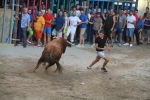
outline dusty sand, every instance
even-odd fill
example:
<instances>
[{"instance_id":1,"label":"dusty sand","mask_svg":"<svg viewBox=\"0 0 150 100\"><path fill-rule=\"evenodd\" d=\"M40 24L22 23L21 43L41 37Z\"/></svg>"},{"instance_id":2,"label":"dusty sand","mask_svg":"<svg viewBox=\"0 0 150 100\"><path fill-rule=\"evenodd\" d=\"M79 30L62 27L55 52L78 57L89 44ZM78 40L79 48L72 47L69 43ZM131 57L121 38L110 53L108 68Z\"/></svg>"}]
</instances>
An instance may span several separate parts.
<instances>
[{"instance_id":1,"label":"dusty sand","mask_svg":"<svg viewBox=\"0 0 150 100\"><path fill-rule=\"evenodd\" d=\"M100 69L103 63L103 59L90 70L85 69L91 62L95 58L96 54L94 49L90 48L90 45L86 45L86 48L76 48L75 46L71 48L67 48L66 53L62 57L60 62L63 67L63 73L59 74L60 73L53 73L57 66L52 66L48 71L48 75L44 71L45 67L41 65L39 69L36 70L36 74L30 71L35 67L38 60L41 55L43 48L35 48L30 46L25 49L20 46L16 47L0 47L0 62L3 64L0 64L0 100L150 100L150 46L134 46L131 48L126 46L120 47L116 46L116 45L112 48L110 53L106 52L106 54L110 59L110 61L106 68L107 68L108 72L106 73L102 72ZM83 82L86 84L82 85L79 83Z\"/></svg>"}]
</instances>

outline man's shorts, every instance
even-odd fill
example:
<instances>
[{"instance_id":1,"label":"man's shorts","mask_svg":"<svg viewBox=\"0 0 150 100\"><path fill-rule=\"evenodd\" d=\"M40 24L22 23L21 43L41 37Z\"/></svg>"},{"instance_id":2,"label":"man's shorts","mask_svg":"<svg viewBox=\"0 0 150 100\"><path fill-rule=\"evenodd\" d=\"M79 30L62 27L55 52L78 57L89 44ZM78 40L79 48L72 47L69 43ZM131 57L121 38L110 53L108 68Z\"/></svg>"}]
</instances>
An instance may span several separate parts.
<instances>
[{"instance_id":1,"label":"man's shorts","mask_svg":"<svg viewBox=\"0 0 150 100\"><path fill-rule=\"evenodd\" d=\"M116 27L115 25L114 30L116 30L118 34L123 33L122 30L123 29L117 26Z\"/></svg>"},{"instance_id":2,"label":"man's shorts","mask_svg":"<svg viewBox=\"0 0 150 100\"><path fill-rule=\"evenodd\" d=\"M62 37L62 31L60 32L61 31L56 31L56 35L59 37Z\"/></svg>"},{"instance_id":3,"label":"man's shorts","mask_svg":"<svg viewBox=\"0 0 150 100\"><path fill-rule=\"evenodd\" d=\"M37 38L42 38L42 33L40 29L40 31L36 30L35 29L34 36Z\"/></svg>"},{"instance_id":4,"label":"man's shorts","mask_svg":"<svg viewBox=\"0 0 150 100\"><path fill-rule=\"evenodd\" d=\"M105 54L104 51L97 51L97 55L101 57L101 58L105 58Z\"/></svg>"},{"instance_id":5,"label":"man's shorts","mask_svg":"<svg viewBox=\"0 0 150 100\"><path fill-rule=\"evenodd\" d=\"M94 35L98 34L98 30L94 30L93 28L92 33Z\"/></svg>"},{"instance_id":6,"label":"man's shorts","mask_svg":"<svg viewBox=\"0 0 150 100\"><path fill-rule=\"evenodd\" d=\"M48 27L44 27L44 34L51 34L51 27L46 28Z\"/></svg>"},{"instance_id":7,"label":"man's shorts","mask_svg":"<svg viewBox=\"0 0 150 100\"><path fill-rule=\"evenodd\" d=\"M81 28L80 30L80 34L83 35L84 35L84 34L86 30L86 28Z\"/></svg>"},{"instance_id":8,"label":"man's shorts","mask_svg":"<svg viewBox=\"0 0 150 100\"><path fill-rule=\"evenodd\" d=\"M131 37L133 37L134 32L134 28L127 28L126 31L126 36Z\"/></svg>"},{"instance_id":9,"label":"man's shorts","mask_svg":"<svg viewBox=\"0 0 150 100\"><path fill-rule=\"evenodd\" d=\"M144 29L143 28L142 33L141 35L146 37L150 37L150 29Z\"/></svg>"},{"instance_id":10,"label":"man's shorts","mask_svg":"<svg viewBox=\"0 0 150 100\"><path fill-rule=\"evenodd\" d=\"M67 28L64 28L63 31L64 34L68 33L67 32Z\"/></svg>"}]
</instances>

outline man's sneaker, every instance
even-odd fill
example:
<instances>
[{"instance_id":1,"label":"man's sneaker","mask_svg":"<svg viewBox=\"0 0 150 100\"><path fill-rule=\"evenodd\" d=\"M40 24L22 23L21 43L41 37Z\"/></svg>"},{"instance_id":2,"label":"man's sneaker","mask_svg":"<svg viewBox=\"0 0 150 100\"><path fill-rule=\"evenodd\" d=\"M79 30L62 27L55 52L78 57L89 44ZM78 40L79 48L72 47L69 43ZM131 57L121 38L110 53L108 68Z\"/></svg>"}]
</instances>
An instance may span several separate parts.
<instances>
[{"instance_id":1,"label":"man's sneaker","mask_svg":"<svg viewBox=\"0 0 150 100\"><path fill-rule=\"evenodd\" d=\"M140 41L140 45L143 45L142 41L141 43Z\"/></svg>"},{"instance_id":2,"label":"man's sneaker","mask_svg":"<svg viewBox=\"0 0 150 100\"><path fill-rule=\"evenodd\" d=\"M101 68L101 71L102 69L105 73L106 72L108 71L104 68Z\"/></svg>"},{"instance_id":3,"label":"man's sneaker","mask_svg":"<svg viewBox=\"0 0 150 100\"><path fill-rule=\"evenodd\" d=\"M27 41L28 43L32 43L28 40Z\"/></svg>"},{"instance_id":4,"label":"man's sneaker","mask_svg":"<svg viewBox=\"0 0 150 100\"><path fill-rule=\"evenodd\" d=\"M38 45L38 48L42 47L40 46L42 45Z\"/></svg>"},{"instance_id":5,"label":"man's sneaker","mask_svg":"<svg viewBox=\"0 0 150 100\"><path fill-rule=\"evenodd\" d=\"M75 46L77 47L81 47L81 45L79 44L77 45Z\"/></svg>"},{"instance_id":6,"label":"man's sneaker","mask_svg":"<svg viewBox=\"0 0 150 100\"><path fill-rule=\"evenodd\" d=\"M87 69L91 69L91 67L87 67Z\"/></svg>"},{"instance_id":7,"label":"man's sneaker","mask_svg":"<svg viewBox=\"0 0 150 100\"><path fill-rule=\"evenodd\" d=\"M126 46L127 46L130 44L128 43L123 44Z\"/></svg>"},{"instance_id":8,"label":"man's sneaker","mask_svg":"<svg viewBox=\"0 0 150 100\"><path fill-rule=\"evenodd\" d=\"M118 44L119 47L121 47L121 44Z\"/></svg>"},{"instance_id":9,"label":"man's sneaker","mask_svg":"<svg viewBox=\"0 0 150 100\"><path fill-rule=\"evenodd\" d=\"M134 45L131 44L128 46L132 47Z\"/></svg>"},{"instance_id":10,"label":"man's sneaker","mask_svg":"<svg viewBox=\"0 0 150 100\"><path fill-rule=\"evenodd\" d=\"M90 46L93 48L94 46L95 48L95 44L94 44Z\"/></svg>"},{"instance_id":11,"label":"man's sneaker","mask_svg":"<svg viewBox=\"0 0 150 100\"><path fill-rule=\"evenodd\" d=\"M84 48L84 45L82 45L80 46Z\"/></svg>"}]
</instances>

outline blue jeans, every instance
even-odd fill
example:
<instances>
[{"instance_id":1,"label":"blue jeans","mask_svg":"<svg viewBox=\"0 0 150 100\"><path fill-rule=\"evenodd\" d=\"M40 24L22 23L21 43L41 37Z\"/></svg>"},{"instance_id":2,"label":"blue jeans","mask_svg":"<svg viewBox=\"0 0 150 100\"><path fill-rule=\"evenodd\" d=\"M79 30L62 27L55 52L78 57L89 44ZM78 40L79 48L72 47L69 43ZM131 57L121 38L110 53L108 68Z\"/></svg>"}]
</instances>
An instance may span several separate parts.
<instances>
[{"instance_id":1,"label":"blue jeans","mask_svg":"<svg viewBox=\"0 0 150 100\"><path fill-rule=\"evenodd\" d=\"M23 47L26 47L27 43L27 33L26 35L27 31L27 27L23 28L21 28L21 30L23 41Z\"/></svg>"},{"instance_id":2,"label":"blue jeans","mask_svg":"<svg viewBox=\"0 0 150 100\"><path fill-rule=\"evenodd\" d=\"M133 37L134 32L134 28L127 28L126 31L126 36L131 37Z\"/></svg>"}]
</instances>

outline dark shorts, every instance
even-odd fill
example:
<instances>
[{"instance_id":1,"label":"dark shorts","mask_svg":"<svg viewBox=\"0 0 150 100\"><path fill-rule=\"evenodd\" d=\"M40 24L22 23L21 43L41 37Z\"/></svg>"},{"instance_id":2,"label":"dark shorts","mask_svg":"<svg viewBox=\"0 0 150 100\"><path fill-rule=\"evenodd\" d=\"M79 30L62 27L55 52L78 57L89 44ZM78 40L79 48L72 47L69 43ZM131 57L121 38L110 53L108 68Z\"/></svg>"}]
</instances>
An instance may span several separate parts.
<instances>
[{"instance_id":1,"label":"dark shorts","mask_svg":"<svg viewBox=\"0 0 150 100\"><path fill-rule=\"evenodd\" d=\"M94 35L98 34L98 30L94 30L93 28L92 33Z\"/></svg>"},{"instance_id":2,"label":"dark shorts","mask_svg":"<svg viewBox=\"0 0 150 100\"><path fill-rule=\"evenodd\" d=\"M115 25L114 30L116 30L118 34L123 33L122 30L123 29L117 26L116 27Z\"/></svg>"}]
</instances>

